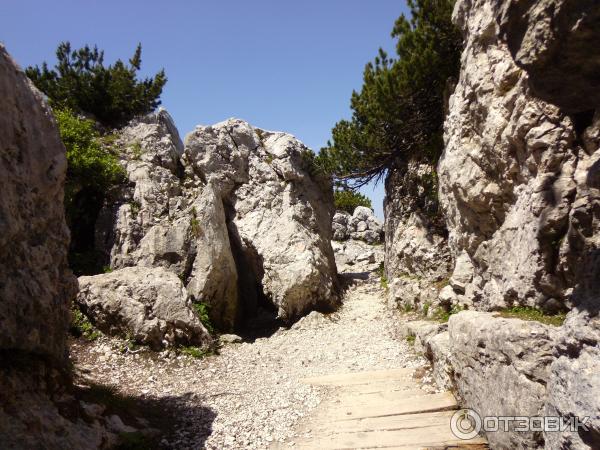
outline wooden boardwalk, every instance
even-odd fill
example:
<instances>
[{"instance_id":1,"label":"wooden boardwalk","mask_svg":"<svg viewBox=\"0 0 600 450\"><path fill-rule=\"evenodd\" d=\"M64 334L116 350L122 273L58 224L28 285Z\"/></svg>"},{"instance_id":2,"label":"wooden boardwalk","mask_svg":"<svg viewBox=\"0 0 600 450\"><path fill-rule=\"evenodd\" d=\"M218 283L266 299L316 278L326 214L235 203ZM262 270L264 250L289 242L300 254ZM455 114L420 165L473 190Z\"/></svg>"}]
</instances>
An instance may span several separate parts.
<instances>
[{"instance_id":1,"label":"wooden boardwalk","mask_svg":"<svg viewBox=\"0 0 600 450\"><path fill-rule=\"evenodd\" d=\"M298 428L299 437L291 442L273 447L279 449L289 448L322 450L333 449L368 449L377 448L405 450L412 449L487 449L486 441L479 437L467 441L456 438L450 430L450 419L458 406L455 398L450 392L427 394L413 377L414 369L397 369L379 371L331 375L301 380L308 384L332 386L335 390Z\"/></svg>"}]
</instances>

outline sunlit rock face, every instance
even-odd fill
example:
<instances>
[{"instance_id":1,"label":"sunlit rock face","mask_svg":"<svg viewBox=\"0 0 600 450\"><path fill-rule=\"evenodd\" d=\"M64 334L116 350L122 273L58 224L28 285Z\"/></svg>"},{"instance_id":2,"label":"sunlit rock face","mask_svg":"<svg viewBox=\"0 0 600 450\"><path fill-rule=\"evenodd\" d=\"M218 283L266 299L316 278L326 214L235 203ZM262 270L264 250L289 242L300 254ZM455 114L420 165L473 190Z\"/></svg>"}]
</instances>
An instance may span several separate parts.
<instances>
[{"instance_id":1,"label":"sunlit rock face","mask_svg":"<svg viewBox=\"0 0 600 450\"><path fill-rule=\"evenodd\" d=\"M600 443L600 363L598 326L600 265L600 122L597 73L599 28L597 2L550 0L458 0L454 12L454 22L462 29L465 41L460 77L450 101L445 127L445 150L439 165L440 199L449 233L448 243L455 265L443 296L450 303L481 310L494 310L520 305L539 308L549 313L571 310L563 327L541 329L538 324L524 321L510 322L462 313L450 319L450 344L458 394L465 399L465 406L491 412L498 375L481 380L471 368L480 367L482 372L506 374L505 398L496 409L506 416L512 411L569 418L590 416L589 428L573 432L546 432L525 436L488 434L489 443L548 448L596 448ZM509 356L518 346L513 337L519 334L544 341L530 344L532 359L525 350ZM533 373L527 361L543 363L543 370ZM525 388L523 376L536 383L535 388ZM474 342L482 342L479 349L473 348Z\"/></svg>"},{"instance_id":2,"label":"sunlit rock face","mask_svg":"<svg viewBox=\"0 0 600 450\"><path fill-rule=\"evenodd\" d=\"M479 309L490 310L518 304L541 308L550 312L569 309L575 304L572 295L589 252L585 249L591 242L589 238L596 234L598 192L595 180L597 176L599 117L571 115L559 106L539 98L531 87L532 77L515 63L508 45L503 40L515 13L513 1L458 1L453 18L464 33L465 41L459 81L450 99L449 112L445 125L445 150L439 164L440 198L449 231L449 246L457 261L454 273L460 285L452 283L455 295L453 301ZM578 85L568 85L565 79L564 90L578 91ZM531 8L536 11L544 4L554 3L538 1ZM544 46L546 35L542 33L537 37Z\"/></svg>"},{"instance_id":3,"label":"sunlit rock face","mask_svg":"<svg viewBox=\"0 0 600 450\"><path fill-rule=\"evenodd\" d=\"M124 151L122 160L129 182L123 189L114 205L103 210L97 225L97 246L103 249L110 266L115 269L132 266L162 267L177 274L183 282L190 301L208 304L212 322L221 330L231 330L257 311L258 307L272 309L281 320L293 320L314 309L328 309L337 303L337 275L330 241L333 206L331 182L313 172L307 148L290 134L257 130L244 121L233 119L211 126L199 126L187 136L183 145L169 115L165 110L136 120L120 131L116 145Z\"/></svg>"}]
</instances>

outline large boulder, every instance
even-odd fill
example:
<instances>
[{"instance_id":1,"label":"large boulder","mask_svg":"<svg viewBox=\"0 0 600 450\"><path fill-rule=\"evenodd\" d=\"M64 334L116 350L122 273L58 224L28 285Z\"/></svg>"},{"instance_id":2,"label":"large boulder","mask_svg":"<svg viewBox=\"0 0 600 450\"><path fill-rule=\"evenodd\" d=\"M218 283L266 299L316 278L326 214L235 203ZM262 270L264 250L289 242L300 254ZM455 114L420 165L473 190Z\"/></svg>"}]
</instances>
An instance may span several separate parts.
<instances>
[{"instance_id":1,"label":"large boulder","mask_svg":"<svg viewBox=\"0 0 600 450\"><path fill-rule=\"evenodd\" d=\"M231 243L237 256L238 271L245 273L246 277L240 280L241 291L247 296L256 291L256 296L276 307L278 318L292 320L314 309L329 308L337 303L337 275L331 243L331 226L333 211L333 195L330 181L313 170L309 150L299 141L289 134L259 130L240 120L231 119L212 126L198 127L186 137L184 161L186 168L215 186L226 209Z\"/></svg>"},{"instance_id":2,"label":"large boulder","mask_svg":"<svg viewBox=\"0 0 600 450\"><path fill-rule=\"evenodd\" d=\"M237 271L229 239L223 202L213 184L204 182L192 173L186 174L181 160L183 145L176 128L167 112L161 111L135 120L118 132L118 139L114 145L122 149L122 160L129 182L121 191L115 204L108 205L101 212L97 227L97 247L103 250L111 268L116 269L133 266L166 268L179 276L184 281L193 300L207 304L210 308L211 320L222 330L232 330L240 316L237 280Z\"/></svg>"},{"instance_id":3,"label":"large boulder","mask_svg":"<svg viewBox=\"0 0 600 450\"><path fill-rule=\"evenodd\" d=\"M116 201L101 212L97 227L97 246L102 249L111 268L138 267L162 267L178 275L183 281L191 300L208 305L212 322L222 331L231 330L256 313L258 306L274 308L281 319L292 320L314 308L329 308L337 302L337 275L330 241L333 206L331 182L313 170L310 151L291 135L259 130L240 120L233 119L208 127L197 127L182 143L170 116L163 110L135 120L119 132L115 145L123 150L122 163L126 170L129 183L123 187Z\"/></svg>"},{"instance_id":4,"label":"large boulder","mask_svg":"<svg viewBox=\"0 0 600 450\"><path fill-rule=\"evenodd\" d=\"M0 46L0 143L3 152L0 161L0 273L0 349L36 353L64 363L66 355L66 331L69 320L69 303L76 291L76 280L68 268L67 255L69 232L65 222L63 202L63 188L67 165L64 147L60 140L51 110L43 98L9 56L3 46Z\"/></svg>"},{"instance_id":5,"label":"large boulder","mask_svg":"<svg viewBox=\"0 0 600 450\"><path fill-rule=\"evenodd\" d=\"M69 232L65 222L63 200L63 188L67 166L65 154L51 110L43 98L0 44L0 197L0 447L8 449L51 448L105 448L116 443L116 436L109 433L98 422L86 421L77 400L69 394L69 369L66 339L71 301L77 290L76 279L68 268L67 259Z\"/></svg>"},{"instance_id":6,"label":"large boulder","mask_svg":"<svg viewBox=\"0 0 600 450\"><path fill-rule=\"evenodd\" d=\"M84 276L79 278L80 289L76 301L83 312L94 320L94 325L107 334L127 336L139 343L146 344L156 349L176 345L202 345L210 342L210 336L193 310L185 288L176 274L163 268L130 267L95 276Z\"/></svg>"},{"instance_id":7,"label":"large boulder","mask_svg":"<svg viewBox=\"0 0 600 450\"><path fill-rule=\"evenodd\" d=\"M494 317L492 313L465 311L450 317L449 328L450 357L454 375L454 382L457 394L465 406L474 409L481 417L488 416L543 416L546 394L546 386L551 374L550 367L553 361L553 351L557 337L557 328L539 323L506 318ZM492 448L538 448L543 445L544 440L541 432L516 432L511 429L507 432L501 430L486 434Z\"/></svg>"},{"instance_id":8,"label":"large boulder","mask_svg":"<svg viewBox=\"0 0 600 450\"><path fill-rule=\"evenodd\" d=\"M360 240L370 244L377 244L381 242L383 237L383 226L380 220L376 217L371 209L363 206L357 206L352 215L343 211L337 211L334 216L332 225L333 231L333 240L342 241L349 239Z\"/></svg>"}]
</instances>

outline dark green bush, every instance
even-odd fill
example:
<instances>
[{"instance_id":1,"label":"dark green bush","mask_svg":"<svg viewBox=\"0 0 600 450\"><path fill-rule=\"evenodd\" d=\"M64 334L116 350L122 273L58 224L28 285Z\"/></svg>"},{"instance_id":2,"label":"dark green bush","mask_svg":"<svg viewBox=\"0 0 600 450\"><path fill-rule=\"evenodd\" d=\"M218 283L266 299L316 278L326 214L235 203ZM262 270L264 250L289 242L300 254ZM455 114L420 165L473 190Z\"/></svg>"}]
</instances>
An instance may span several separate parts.
<instances>
[{"instance_id":1,"label":"dark green bush","mask_svg":"<svg viewBox=\"0 0 600 450\"><path fill-rule=\"evenodd\" d=\"M334 193L334 202L336 210L345 211L352 214L357 206L364 206L372 209L372 204L370 199L358 192L350 190L335 190Z\"/></svg>"},{"instance_id":2,"label":"dark green bush","mask_svg":"<svg viewBox=\"0 0 600 450\"><path fill-rule=\"evenodd\" d=\"M339 180L345 180L352 187L359 187L373 180L378 181L400 161L407 161L414 157L432 163L436 162L443 148L442 131L444 116L444 100L448 80L457 77L460 65L460 53L462 41L459 31L450 21L454 0L407 0L412 14L410 21L402 15L396 22L391 36L397 38L397 59L392 59L381 49L374 61L365 67L362 86L359 92L353 92L351 99L352 119L339 121L332 130L332 142L322 149L317 159L318 166Z\"/></svg>"},{"instance_id":3,"label":"dark green bush","mask_svg":"<svg viewBox=\"0 0 600 450\"><path fill-rule=\"evenodd\" d=\"M68 165L65 187L65 207L67 223L71 231L71 243L69 255L70 266L77 275L101 273L103 268L94 251L94 231L97 218L107 193L124 179L124 171L119 162L117 156L101 145L101 137L92 120L81 118L68 109L56 109L54 113L56 118L61 138L65 146Z\"/></svg>"},{"instance_id":4,"label":"dark green bush","mask_svg":"<svg viewBox=\"0 0 600 450\"><path fill-rule=\"evenodd\" d=\"M104 67L104 52L87 46L77 50L71 50L70 42L61 42L56 51L57 62L54 69L49 69L45 61L41 66L27 67L26 73L36 86L47 95L52 105L62 109L67 108L78 113L84 112L90 114L104 125L112 127L123 125L135 116L152 112L160 103L159 97L167 80L163 69L153 77L138 80L137 75L141 65L141 44L137 48L128 65L119 59L112 65Z\"/></svg>"}]
</instances>

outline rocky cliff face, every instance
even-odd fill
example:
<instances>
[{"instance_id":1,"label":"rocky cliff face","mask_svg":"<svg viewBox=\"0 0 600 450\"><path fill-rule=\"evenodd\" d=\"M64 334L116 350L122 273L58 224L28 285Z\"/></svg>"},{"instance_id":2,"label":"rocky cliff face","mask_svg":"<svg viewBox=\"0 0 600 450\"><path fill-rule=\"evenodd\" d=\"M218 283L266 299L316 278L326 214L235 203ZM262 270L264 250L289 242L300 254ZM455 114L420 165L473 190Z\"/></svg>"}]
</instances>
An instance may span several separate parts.
<instances>
[{"instance_id":1,"label":"rocky cliff face","mask_svg":"<svg viewBox=\"0 0 600 450\"><path fill-rule=\"evenodd\" d=\"M589 209L588 178L597 155L592 121L583 122L579 116L567 114L557 106L537 98L530 88L530 77L513 62L508 46L499 37L499 15L505 5L500 2L458 2L454 18L466 34L460 80L450 100L450 111L445 126L446 149L439 165L440 182L440 200L447 219L449 234L449 245L459 261L455 269L467 282L464 288L453 285L458 296L455 301L481 309L495 309L515 304L539 307L551 311L570 308L573 304L571 293L582 264L580 248L581 224L594 219Z\"/></svg>"},{"instance_id":2,"label":"rocky cliff face","mask_svg":"<svg viewBox=\"0 0 600 450\"><path fill-rule=\"evenodd\" d=\"M429 163L421 161L413 161L398 167L386 179L386 196L384 204L385 218L385 270L389 285L388 298L391 304L399 307L433 311L444 303L439 298L440 289L446 284L451 271L453 260L447 244L447 232L445 223L439 211L439 205L436 197L437 181L434 168Z\"/></svg>"},{"instance_id":3,"label":"rocky cliff face","mask_svg":"<svg viewBox=\"0 0 600 450\"><path fill-rule=\"evenodd\" d=\"M503 319L481 313L465 312L451 317L449 335L440 334L436 346L427 338L423 342L435 364L446 365L455 389L466 405L485 415L547 415L568 418L590 416L589 428L578 432L514 433L487 433L491 445L500 448L596 448L600 443L600 375L598 316L600 305L598 294L600 217L598 176L600 152L597 76L600 7L597 2L558 0L458 0L453 19L465 34L460 77L450 101L445 126L445 150L438 166L440 203L448 233L447 250L452 262L448 287L441 290L437 302L490 312L517 305L538 308L546 312L570 311L563 327L552 327L530 322ZM387 251L398 251L399 245L390 237L403 226L389 222L386 234ZM443 340L448 344L444 355L435 350ZM430 241L418 247L430 254ZM500 381L505 396L496 398ZM390 178L394 188L403 184Z\"/></svg>"},{"instance_id":4,"label":"rocky cliff face","mask_svg":"<svg viewBox=\"0 0 600 450\"><path fill-rule=\"evenodd\" d=\"M244 319L255 314L258 306L273 308L280 319L292 320L315 308L328 308L337 302L337 275L330 241L333 204L330 181L313 174L307 147L290 135L259 130L240 120L232 119L209 127L197 127L182 143L168 113L160 112L135 121L121 131L115 145L126 150L123 162L129 182L119 195L116 205L103 209L97 227L97 246L103 249L111 268L138 267L162 267L178 275L185 285L189 303L202 302L209 306L212 321L222 330L234 329Z\"/></svg>"},{"instance_id":5,"label":"rocky cliff face","mask_svg":"<svg viewBox=\"0 0 600 450\"><path fill-rule=\"evenodd\" d=\"M0 47L0 139L2 151L0 166L0 255L0 290L2 302L0 310L0 349L29 352L46 356L60 364L64 362L66 332L69 314L69 301L76 292L76 281L67 266L67 251L69 232L65 222L63 204L63 187L67 164L64 147L61 142L50 109L36 90L6 52L4 47Z\"/></svg>"},{"instance_id":6,"label":"rocky cliff face","mask_svg":"<svg viewBox=\"0 0 600 450\"><path fill-rule=\"evenodd\" d=\"M50 109L43 98L9 56L4 47L0 44L0 146L2 153L0 162L0 282L0 447L10 449L35 448L102 448L115 442L98 421L86 421L79 404L68 392L69 381L66 340L70 303L77 290L77 283L67 264L69 232L65 222L63 202L63 186L67 167L65 153Z\"/></svg>"}]
</instances>

